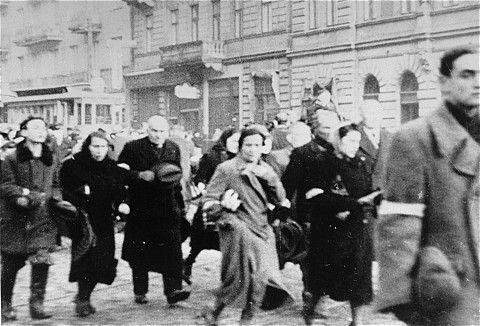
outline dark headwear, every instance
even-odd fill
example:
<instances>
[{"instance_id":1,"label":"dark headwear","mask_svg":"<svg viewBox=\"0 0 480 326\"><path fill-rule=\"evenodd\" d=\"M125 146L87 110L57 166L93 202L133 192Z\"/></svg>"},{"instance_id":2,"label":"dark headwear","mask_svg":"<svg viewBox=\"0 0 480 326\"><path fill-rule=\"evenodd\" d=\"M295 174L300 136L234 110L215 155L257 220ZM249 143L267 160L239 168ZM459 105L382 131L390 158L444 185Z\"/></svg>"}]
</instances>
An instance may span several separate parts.
<instances>
[{"instance_id":1,"label":"dark headwear","mask_svg":"<svg viewBox=\"0 0 480 326\"><path fill-rule=\"evenodd\" d=\"M152 167L152 171L153 171L157 180L164 183L174 183L179 181L182 177L182 169L178 166L174 164L163 162L162 163L156 164Z\"/></svg>"}]
</instances>

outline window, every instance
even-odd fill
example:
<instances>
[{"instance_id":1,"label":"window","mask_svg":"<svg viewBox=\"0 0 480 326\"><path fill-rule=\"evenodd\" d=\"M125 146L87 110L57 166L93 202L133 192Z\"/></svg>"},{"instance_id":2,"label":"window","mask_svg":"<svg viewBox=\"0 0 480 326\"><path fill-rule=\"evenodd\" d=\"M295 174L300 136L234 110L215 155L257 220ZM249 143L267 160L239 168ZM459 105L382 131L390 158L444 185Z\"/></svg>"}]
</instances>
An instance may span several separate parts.
<instances>
[{"instance_id":1,"label":"window","mask_svg":"<svg viewBox=\"0 0 480 326\"><path fill-rule=\"evenodd\" d=\"M242 0L235 0L234 3L234 32L235 38L243 37L242 36L242 29L243 17L242 4Z\"/></svg>"},{"instance_id":2,"label":"window","mask_svg":"<svg viewBox=\"0 0 480 326\"><path fill-rule=\"evenodd\" d=\"M402 14L406 14L412 12L413 10L413 5L414 5L412 0L401 0L401 12Z\"/></svg>"},{"instance_id":3,"label":"window","mask_svg":"<svg viewBox=\"0 0 480 326\"><path fill-rule=\"evenodd\" d=\"M191 33L192 41L196 41L198 40L199 32L199 24L198 26L199 20L199 5L197 4L191 6Z\"/></svg>"},{"instance_id":4,"label":"window","mask_svg":"<svg viewBox=\"0 0 480 326\"><path fill-rule=\"evenodd\" d=\"M394 2L392 1L383 1L379 3L381 4L380 5L381 17L384 18L392 17L393 15L393 9Z\"/></svg>"},{"instance_id":5,"label":"window","mask_svg":"<svg viewBox=\"0 0 480 326\"><path fill-rule=\"evenodd\" d=\"M151 52L152 50L153 27L153 15L146 15L145 18L146 33L145 42L145 51L147 52Z\"/></svg>"},{"instance_id":6,"label":"window","mask_svg":"<svg viewBox=\"0 0 480 326\"><path fill-rule=\"evenodd\" d=\"M23 56L19 56L18 58L19 68L20 75L20 79L24 79L25 69L25 63L24 58Z\"/></svg>"},{"instance_id":7,"label":"window","mask_svg":"<svg viewBox=\"0 0 480 326\"><path fill-rule=\"evenodd\" d=\"M372 99L374 99L378 101L379 97L380 89L378 81L373 75L369 74L365 79L363 100Z\"/></svg>"},{"instance_id":8,"label":"window","mask_svg":"<svg viewBox=\"0 0 480 326\"><path fill-rule=\"evenodd\" d=\"M273 27L273 25L272 2L269 0L262 0L262 32L268 32L272 31Z\"/></svg>"},{"instance_id":9,"label":"window","mask_svg":"<svg viewBox=\"0 0 480 326\"><path fill-rule=\"evenodd\" d=\"M311 29L315 29L317 26L317 0L307 0L308 8L308 28Z\"/></svg>"},{"instance_id":10,"label":"window","mask_svg":"<svg viewBox=\"0 0 480 326\"><path fill-rule=\"evenodd\" d=\"M110 105L96 105L96 123L99 124L111 124L112 122L110 110Z\"/></svg>"},{"instance_id":11,"label":"window","mask_svg":"<svg viewBox=\"0 0 480 326\"><path fill-rule=\"evenodd\" d=\"M417 79L415 75L410 71L406 71L402 74L401 81L400 95L401 113L401 123L404 123L410 121L419 117L419 105L417 97L418 85Z\"/></svg>"},{"instance_id":12,"label":"window","mask_svg":"<svg viewBox=\"0 0 480 326\"><path fill-rule=\"evenodd\" d=\"M179 28L178 19L178 9L175 9L170 11L171 23L171 35L170 33L171 40L171 44L177 44L178 42L178 26Z\"/></svg>"},{"instance_id":13,"label":"window","mask_svg":"<svg viewBox=\"0 0 480 326\"><path fill-rule=\"evenodd\" d=\"M366 21L371 20L376 18L375 11L375 5L374 0L367 0L363 2L364 6L364 18Z\"/></svg>"},{"instance_id":14,"label":"window","mask_svg":"<svg viewBox=\"0 0 480 326\"><path fill-rule=\"evenodd\" d=\"M85 104L85 124L92 124L92 114L91 110L92 106L91 104Z\"/></svg>"},{"instance_id":15,"label":"window","mask_svg":"<svg viewBox=\"0 0 480 326\"><path fill-rule=\"evenodd\" d=\"M327 24L328 25L335 25L337 22L337 4L335 0L327 0L326 2Z\"/></svg>"},{"instance_id":16,"label":"window","mask_svg":"<svg viewBox=\"0 0 480 326\"><path fill-rule=\"evenodd\" d=\"M78 45L73 45L69 47L70 51L70 59L71 57L70 64L70 72L77 72L78 70L78 62L79 58L78 53Z\"/></svg>"},{"instance_id":17,"label":"window","mask_svg":"<svg viewBox=\"0 0 480 326\"><path fill-rule=\"evenodd\" d=\"M213 26L213 40L220 40L220 1L218 0L214 0L216 1L212 1L212 8Z\"/></svg>"},{"instance_id":18,"label":"window","mask_svg":"<svg viewBox=\"0 0 480 326\"><path fill-rule=\"evenodd\" d=\"M278 103L277 103L272 85L272 79L268 78L254 77L255 94L256 104L254 120L257 123L263 123L267 121L271 121L274 119L280 108Z\"/></svg>"}]
</instances>

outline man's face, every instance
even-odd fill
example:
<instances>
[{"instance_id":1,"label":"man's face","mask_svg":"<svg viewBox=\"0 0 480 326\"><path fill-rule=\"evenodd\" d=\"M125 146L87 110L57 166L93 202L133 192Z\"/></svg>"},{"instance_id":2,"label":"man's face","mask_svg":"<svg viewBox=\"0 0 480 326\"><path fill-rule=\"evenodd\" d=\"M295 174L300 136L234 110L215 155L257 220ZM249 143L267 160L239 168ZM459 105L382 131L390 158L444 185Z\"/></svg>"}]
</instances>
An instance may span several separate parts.
<instances>
[{"instance_id":1,"label":"man's face","mask_svg":"<svg viewBox=\"0 0 480 326\"><path fill-rule=\"evenodd\" d=\"M160 120L152 120L154 121L150 121L147 130L148 137L149 139L153 144L162 145L169 134L169 128L168 124L164 121Z\"/></svg>"},{"instance_id":2,"label":"man's face","mask_svg":"<svg viewBox=\"0 0 480 326\"><path fill-rule=\"evenodd\" d=\"M26 129L24 130L22 134L27 140L28 141L32 143L44 143L46 139L48 134L46 125L44 121L39 119L34 119L29 121L26 125Z\"/></svg>"},{"instance_id":3,"label":"man's face","mask_svg":"<svg viewBox=\"0 0 480 326\"><path fill-rule=\"evenodd\" d=\"M253 135L245 137L240 150L241 155L244 160L248 162L257 162L260 158L262 153L263 147L263 140L260 135L256 134L257 135Z\"/></svg>"},{"instance_id":4,"label":"man's face","mask_svg":"<svg viewBox=\"0 0 480 326\"><path fill-rule=\"evenodd\" d=\"M478 54L467 54L457 58L454 62L450 77L443 77L442 89L447 99L453 104L461 105L471 107L478 107L479 105L480 84L479 79L479 58Z\"/></svg>"},{"instance_id":5,"label":"man's face","mask_svg":"<svg viewBox=\"0 0 480 326\"><path fill-rule=\"evenodd\" d=\"M331 133L338 127L339 121L337 114L335 112L327 110L317 110L315 114L314 126L313 127L313 132L316 137L320 137L326 140L329 140Z\"/></svg>"}]
</instances>

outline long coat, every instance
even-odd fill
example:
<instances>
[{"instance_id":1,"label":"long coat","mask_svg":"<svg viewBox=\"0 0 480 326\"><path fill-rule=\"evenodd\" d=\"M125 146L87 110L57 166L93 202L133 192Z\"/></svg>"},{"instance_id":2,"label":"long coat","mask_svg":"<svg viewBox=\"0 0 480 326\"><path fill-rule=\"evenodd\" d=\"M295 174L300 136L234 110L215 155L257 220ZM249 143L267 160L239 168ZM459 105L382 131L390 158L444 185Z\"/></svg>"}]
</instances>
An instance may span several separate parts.
<instances>
[{"instance_id":1,"label":"long coat","mask_svg":"<svg viewBox=\"0 0 480 326\"><path fill-rule=\"evenodd\" d=\"M373 255L373 243L369 225L373 216L363 213L371 211L357 203L357 199L369 194L371 190L371 180L364 161L357 155L354 159L344 158L330 158L329 164L335 168L335 178L330 181L323 194L313 197L310 201L316 214L312 217L310 246L308 255L309 261L310 288L312 292L320 294L328 294L333 299L339 301L349 300L357 304L366 304L372 301L372 272L371 267ZM335 214L347 211L351 214L344 220L339 219Z\"/></svg>"},{"instance_id":2,"label":"long coat","mask_svg":"<svg viewBox=\"0 0 480 326\"><path fill-rule=\"evenodd\" d=\"M40 159L34 159L30 151L26 146L24 141L17 145L16 151L7 156L1 167L0 192L1 251L6 253L17 254L32 254L41 249L50 249L56 245L57 226L51 216L48 203L53 196L60 197L60 192L58 186L57 172L58 162L48 147L43 144L42 155ZM24 188L30 191L30 196L43 197L42 203L36 208L29 210L18 208L15 204L16 199L21 196Z\"/></svg>"},{"instance_id":3,"label":"long coat","mask_svg":"<svg viewBox=\"0 0 480 326\"><path fill-rule=\"evenodd\" d=\"M205 201L219 201L226 190L231 189L237 192L242 203L235 213L226 213L218 220L220 239L220 249L222 253L221 274L222 284L217 295L217 301L238 308L244 308L249 300L258 305L262 305L263 310L276 308L290 301L291 297L283 284L280 274L273 230L268 223L267 214L267 203L278 204L285 198L285 192L278 177L270 166L260 160L260 163L267 171L262 178L258 178L250 172L243 171L246 166L246 162L238 156L219 165L216 170L206 190Z\"/></svg>"},{"instance_id":4,"label":"long coat","mask_svg":"<svg viewBox=\"0 0 480 326\"><path fill-rule=\"evenodd\" d=\"M291 200L296 195L296 200L297 218L299 223L310 222L313 217L311 204L307 200L305 196L306 192L313 188L319 188L324 189L329 181L333 178L334 172L327 159L333 155L333 149L331 145L320 139L316 139L300 147L293 149L290 156L290 161L282 177L282 182L285 188L288 200Z\"/></svg>"},{"instance_id":5,"label":"long coat","mask_svg":"<svg viewBox=\"0 0 480 326\"><path fill-rule=\"evenodd\" d=\"M385 197L379 211L379 253L380 279L377 306L381 311L393 311L398 313L400 309L411 313L401 318L408 319L418 314L424 318L416 323L430 325L480 325L479 309L480 283L479 258L479 188L480 146L444 106L431 115L406 124L394 135L389 156Z\"/></svg>"},{"instance_id":6,"label":"long coat","mask_svg":"<svg viewBox=\"0 0 480 326\"><path fill-rule=\"evenodd\" d=\"M372 178L372 189L383 189L385 185L386 162L387 162L388 151L390 146L392 137L390 133L384 129L380 129L379 139L380 138L378 149L374 146L366 134L362 125L360 125L361 138L359 151L361 155L365 157L365 164L368 172Z\"/></svg>"},{"instance_id":7,"label":"long coat","mask_svg":"<svg viewBox=\"0 0 480 326\"><path fill-rule=\"evenodd\" d=\"M182 267L182 258L180 232L181 215L184 208L183 198L181 194L181 187L179 183L172 185L164 185L156 180L152 182L141 181L129 187L129 191L131 207L131 213L127 220L125 228L125 236L121 257L132 265L141 264L151 271L166 273L177 277L181 277ZM180 151L178 146L170 140L165 140L163 146L159 151L157 150L147 137L127 143L119 157L118 163L127 163L133 171L141 171L150 170L156 163L165 162L174 164L180 167Z\"/></svg>"},{"instance_id":8,"label":"long coat","mask_svg":"<svg viewBox=\"0 0 480 326\"><path fill-rule=\"evenodd\" d=\"M130 180L128 171L118 167L114 161L108 158L101 162L94 161L89 153L80 152L64 162L60 171L60 181L64 199L74 204L78 210L85 212L95 237L94 243L83 256L72 260L69 281L76 282L83 278L88 278L93 281L108 284L112 283L116 274L115 243L113 221L118 206L126 196L125 184ZM82 230L78 230L77 234L72 234L72 241L81 241L84 234L80 234ZM88 184L91 193L87 198L81 190ZM76 246L72 245L72 249Z\"/></svg>"}]
</instances>

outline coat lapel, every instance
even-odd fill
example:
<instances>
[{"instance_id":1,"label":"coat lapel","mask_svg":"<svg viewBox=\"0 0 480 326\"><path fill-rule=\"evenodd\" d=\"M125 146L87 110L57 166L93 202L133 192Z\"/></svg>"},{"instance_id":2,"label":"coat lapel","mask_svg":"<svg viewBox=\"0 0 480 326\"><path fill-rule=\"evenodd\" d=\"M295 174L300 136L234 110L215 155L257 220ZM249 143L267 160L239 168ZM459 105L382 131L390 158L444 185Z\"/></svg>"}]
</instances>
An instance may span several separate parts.
<instances>
[{"instance_id":1,"label":"coat lapel","mask_svg":"<svg viewBox=\"0 0 480 326\"><path fill-rule=\"evenodd\" d=\"M237 157L238 158L234 158L237 160L237 168L241 171L241 175L250 185L265 204L268 202L267 199L266 194L259 180L258 179L252 172L248 171L243 171L246 166L245 162L241 159Z\"/></svg>"},{"instance_id":2,"label":"coat lapel","mask_svg":"<svg viewBox=\"0 0 480 326\"><path fill-rule=\"evenodd\" d=\"M429 117L429 121L436 145L438 155L447 157L455 172L461 175L469 178L471 184L468 195L470 200L469 205L475 205L476 200L475 197L475 183L478 178L480 162L480 146L456 120L451 114L446 107L442 107ZM470 209L472 207L467 207L470 213L468 222L475 250L478 254L479 228L479 221L478 210Z\"/></svg>"},{"instance_id":3,"label":"coat lapel","mask_svg":"<svg viewBox=\"0 0 480 326\"><path fill-rule=\"evenodd\" d=\"M375 160L377 156L378 152L378 151L372 143L367 135L364 130L364 128L361 124L360 128L361 136L360 144L360 148L368 155L373 159Z\"/></svg>"}]
</instances>

